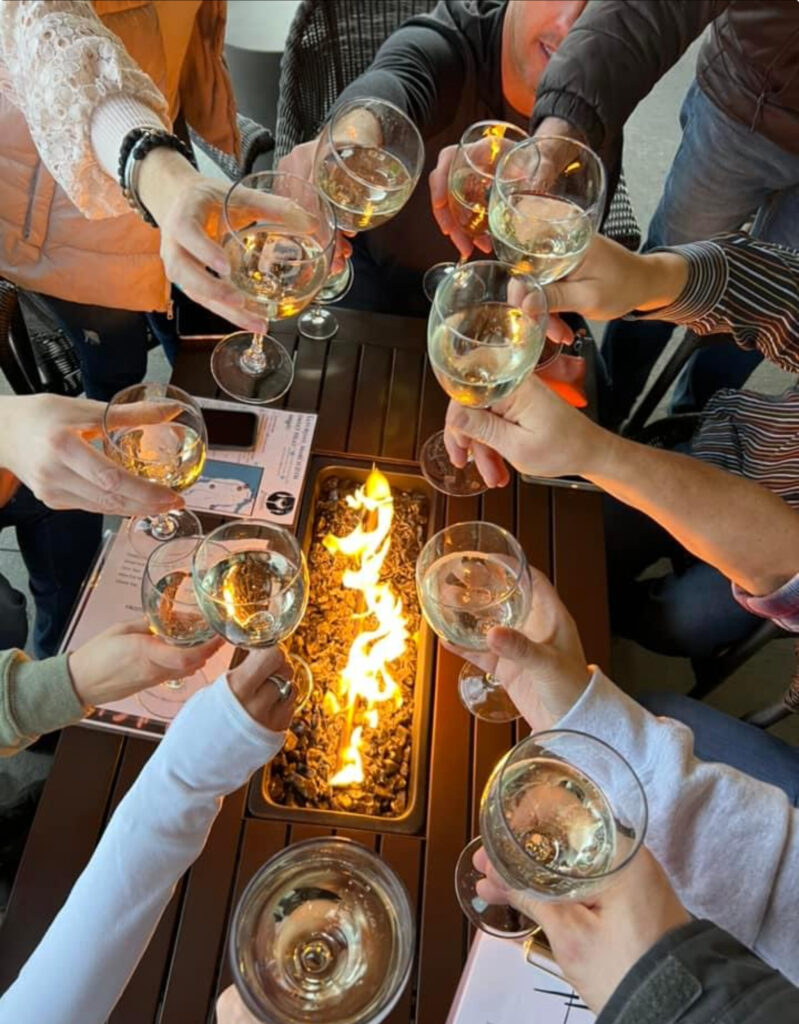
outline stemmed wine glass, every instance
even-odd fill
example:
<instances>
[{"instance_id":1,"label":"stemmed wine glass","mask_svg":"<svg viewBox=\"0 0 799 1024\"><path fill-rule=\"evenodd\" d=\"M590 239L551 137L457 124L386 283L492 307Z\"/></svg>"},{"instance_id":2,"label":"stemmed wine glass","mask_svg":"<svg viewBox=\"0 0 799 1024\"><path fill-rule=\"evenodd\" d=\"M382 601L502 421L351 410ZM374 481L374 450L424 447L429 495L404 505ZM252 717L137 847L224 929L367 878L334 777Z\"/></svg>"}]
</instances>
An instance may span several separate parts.
<instances>
[{"instance_id":1,"label":"stemmed wine glass","mask_svg":"<svg viewBox=\"0 0 799 1024\"><path fill-rule=\"evenodd\" d=\"M248 175L232 186L224 202L223 246L230 260L232 282L246 297L246 307L272 321L293 317L306 307L325 282L330 268L335 242L335 218L329 203L317 188L306 180L284 172L268 171ZM277 400L290 388L294 374L293 360L284 346L270 336L237 331L221 340L211 355L211 367L214 378L222 391L246 402L260 404ZM288 227L281 219L282 208L274 201L277 197L291 201L297 209L308 215L309 231L302 233Z\"/></svg>"},{"instance_id":2,"label":"stemmed wine glass","mask_svg":"<svg viewBox=\"0 0 799 1024\"><path fill-rule=\"evenodd\" d=\"M106 407L103 419L103 445L105 453L129 472L180 492L189 488L199 477L205 461L207 442L207 432L200 407L190 395L176 386L150 382L129 387L114 395ZM132 518L129 525L134 551L147 556L155 544L177 537L200 536L202 528L198 518L185 507L150 516Z\"/></svg>"},{"instance_id":3,"label":"stemmed wine glass","mask_svg":"<svg viewBox=\"0 0 799 1024\"><path fill-rule=\"evenodd\" d=\"M301 622L307 605L309 580L305 559L296 537L284 528L265 522L251 520L224 523L206 536L198 546L193 559L193 581L198 604L213 629L234 645L252 649L275 646L288 638ZM307 700L313 685L311 670L305 661L296 654L287 658L293 668L293 684L297 708Z\"/></svg>"},{"instance_id":4,"label":"stemmed wine glass","mask_svg":"<svg viewBox=\"0 0 799 1024\"><path fill-rule=\"evenodd\" d=\"M178 537L161 544L152 551L145 566L141 585L142 606L152 632L172 644L185 647L197 646L212 640L216 633L205 618L198 604L192 581L192 561L201 537ZM138 694L138 700L147 710L162 718L171 719L187 699L208 681L201 669L189 677L171 680Z\"/></svg>"},{"instance_id":5,"label":"stemmed wine glass","mask_svg":"<svg viewBox=\"0 0 799 1024\"><path fill-rule=\"evenodd\" d=\"M457 226L472 240L488 232L488 203L495 170L502 156L517 143L528 138L528 133L510 122L487 120L475 123L464 131L450 166L447 185L447 199L449 211ZM458 263L448 261L436 263L427 270L423 279L423 288L426 296L432 302L437 288L443 279L466 260L460 259Z\"/></svg>"},{"instance_id":6,"label":"stemmed wine glass","mask_svg":"<svg viewBox=\"0 0 799 1024\"><path fill-rule=\"evenodd\" d=\"M469 650L483 652L488 650L487 635L490 629L497 626L519 628L530 611L532 596L532 580L525 554L517 540L501 527L489 522L463 522L446 527L428 541L417 560L416 573L417 592L424 617L438 636L453 645ZM470 712L483 721L506 722L519 718L519 712L498 680L467 662L459 673L459 697Z\"/></svg>"},{"instance_id":7,"label":"stemmed wine glass","mask_svg":"<svg viewBox=\"0 0 799 1024\"><path fill-rule=\"evenodd\" d=\"M467 406L486 408L511 394L538 364L545 341L548 318L546 298L542 289L533 277L502 263L486 260L463 264L442 280L435 294L428 319L428 358L436 378L450 398ZM423 474L436 489L452 496L475 495L485 490L485 484L471 458L463 469L455 467L450 460L444 444L444 431L439 431L428 439L422 449L420 459Z\"/></svg>"},{"instance_id":8,"label":"stemmed wine glass","mask_svg":"<svg viewBox=\"0 0 799 1024\"><path fill-rule=\"evenodd\" d=\"M374 98L360 98L343 104L329 121L321 136L314 158L314 181L333 206L337 229L352 233L374 229L384 224L400 211L411 195L419 179L424 161L424 145L418 129L400 109L390 102ZM319 304L337 302L351 288L353 271L346 268L329 280L317 296L317 302L298 319L298 329L303 336L316 340L328 340L339 330L334 314Z\"/></svg>"},{"instance_id":9,"label":"stemmed wine glass","mask_svg":"<svg viewBox=\"0 0 799 1024\"><path fill-rule=\"evenodd\" d=\"M509 905L486 904L476 887L484 876L473 864L474 855L482 848L492 868L509 889L529 892L538 899L554 901L583 900L607 885L630 862L643 843L649 817L644 789L629 763L606 742L577 731L557 730L536 733L520 742L496 766L483 791L480 808L480 835L469 843L460 856L455 873L456 892L463 911L475 926L492 935L518 938L538 932L537 923Z\"/></svg>"},{"instance_id":10,"label":"stemmed wine glass","mask_svg":"<svg viewBox=\"0 0 799 1024\"><path fill-rule=\"evenodd\" d=\"M289 846L267 861L248 884L235 910L229 938L229 954L235 985L247 1009L258 1019L291 1024L380 1024L394 1008L409 979L414 951L414 918L406 888L390 867L374 853L358 843L342 837L311 839Z\"/></svg>"},{"instance_id":11,"label":"stemmed wine glass","mask_svg":"<svg viewBox=\"0 0 799 1024\"><path fill-rule=\"evenodd\" d=\"M489 201L488 224L497 257L534 277L543 285L564 277L580 263L601 221L605 203L606 179L602 161L588 146L567 137L555 136L535 136L520 143L504 155L497 166ZM548 341L538 368L555 361L562 346Z\"/></svg>"}]
</instances>

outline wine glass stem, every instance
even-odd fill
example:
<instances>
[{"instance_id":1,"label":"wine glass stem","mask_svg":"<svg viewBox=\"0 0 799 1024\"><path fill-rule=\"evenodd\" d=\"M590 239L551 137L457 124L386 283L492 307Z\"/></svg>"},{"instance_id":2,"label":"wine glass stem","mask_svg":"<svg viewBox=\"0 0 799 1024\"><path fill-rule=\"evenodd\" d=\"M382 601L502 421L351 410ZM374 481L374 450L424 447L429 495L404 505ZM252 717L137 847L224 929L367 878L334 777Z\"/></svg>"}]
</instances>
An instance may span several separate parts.
<instances>
[{"instance_id":1,"label":"wine glass stem","mask_svg":"<svg viewBox=\"0 0 799 1024\"><path fill-rule=\"evenodd\" d=\"M250 345L241 356L241 364L243 369L247 372L255 374L263 373L267 368L267 360L263 350L263 342L264 338L263 334L253 333L252 340Z\"/></svg>"},{"instance_id":2,"label":"wine glass stem","mask_svg":"<svg viewBox=\"0 0 799 1024\"><path fill-rule=\"evenodd\" d=\"M495 691L502 688L502 685L496 677L490 673L486 672L484 677L485 681L485 689Z\"/></svg>"},{"instance_id":3,"label":"wine glass stem","mask_svg":"<svg viewBox=\"0 0 799 1024\"><path fill-rule=\"evenodd\" d=\"M170 512L163 512L149 518L150 530L150 534L157 539L162 541L170 539L176 533L177 525Z\"/></svg>"}]
</instances>

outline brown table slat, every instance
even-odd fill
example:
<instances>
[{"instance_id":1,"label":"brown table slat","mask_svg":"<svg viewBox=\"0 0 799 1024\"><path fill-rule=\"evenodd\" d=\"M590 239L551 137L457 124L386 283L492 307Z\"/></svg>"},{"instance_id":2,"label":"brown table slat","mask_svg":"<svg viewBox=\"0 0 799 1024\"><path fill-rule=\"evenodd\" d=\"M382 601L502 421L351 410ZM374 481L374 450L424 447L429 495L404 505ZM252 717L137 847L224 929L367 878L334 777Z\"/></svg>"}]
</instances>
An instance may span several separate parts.
<instances>
[{"instance_id":1,"label":"brown table slat","mask_svg":"<svg viewBox=\"0 0 799 1024\"><path fill-rule=\"evenodd\" d=\"M229 964L228 950L229 934L234 910L244 890L260 867L276 853L287 845L287 828L285 824L274 822L247 820L244 823L235 879L223 935L222 953L218 971L215 999L234 981Z\"/></svg>"},{"instance_id":2,"label":"brown table slat","mask_svg":"<svg viewBox=\"0 0 799 1024\"><path fill-rule=\"evenodd\" d=\"M168 974L159 1024L184 1024L189 1021L205 1021L215 991L217 966L223 953L224 928L235 876L241 820L245 810L246 786L225 798L202 852L189 871L170 968Z\"/></svg>"},{"instance_id":3,"label":"brown table slat","mask_svg":"<svg viewBox=\"0 0 799 1024\"><path fill-rule=\"evenodd\" d=\"M0 992L8 987L43 936L93 852L103 826L124 738L110 733L74 727L64 730L58 744L53 768L47 781L32 825L0 932Z\"/></svg>"},{"instance_id":4,"label":"brown table slat","mask_svg":"<svg viewBox=\"0 0 799 1024\"><path fill-rule=\"evenodd\" d=\"M417 433L417 450L416 457L418 458L422 447L430 436L444 427L446 412L449 400L434 376L428 360L426 359L418 418L419 425Z\"/></svg>"},{"instance_id":5,"label":"brown table slat","mask_svg":"<svg viewBox=\"0 0 799 1024\"><path fill-rule=\"evenodd\" d=\"M200 397L230 399L217 386L210 369L210 358L217 341L183 340L181 345L172 379L172 383L194 396Z\"/></svg>"},{"instance_id":6,"label":"brown table slat","mask_svg":"<svg viewBox=\"0 0 799 1024\"><path fill-rule=\"evenodd\" d=\"M330 346L319 406L318 417L314 446L315 450L343 453L347 451L347 439L349 434L351 397L354 393L359 370L361 346L357 343L334 338Z\"/></svg>"},{"instance_id":7,"label":"brown table slat","mask_svg":"<svg viewBox=\"0 0 799 1024\"><path fill-rule=\"evenodd\" d=\"M349 839L362 845L373 851L378 850L379 841L380 837L378 832L368 832L364 830L352 829L344 829L338 828L334 830L336 836Z\"/></svg>"},{"instance_id":8,"label":"brown table slat","mask_svg":"<svg viewBox=\"0 0 799 1024\"><path fill-rule=\"evenodd\" d=\"M288 393L287 408L301 412L316 412L318 405L328 348L326 342L299 337L295 360L295 374L293 383Z\"/></svg>"},{"instance_id":9,"label":"brown table slat","mask_svg":"<svg viewBox=\"0 0 799 1024\"><path fill-rule=\"evenodd\" d=\"M407 888L414 917L418 922L421 884L421 872L423 860L423 839L416 837L409 837L394 835L382 836L381 849L381 856L397 873ZM411 1018L411 1011L418 967L418 957L416 957L409 982L395 1008L386 1019L386 1024L408 1024Z\"/></svg>"},{"instance_id":10,"label":"brown table slat","mask_svg":"<svg viewBox=\"0 0 799 1024\"><path fill-rule=\"evenodd\" d=\"M413 461L416 452L419 400L424 374L424 357L418 352L403 349L395 351L391 392L388 406L382 452L384 457L405 461Z\"/></svg>"},{"instance_id":11,"label":"brown table slat","mask_svg":"<svg viewBox=\"0 0 799 1024\"><path fill-rule=\"evenodd\" d=\"M602 498L601 494L556 487L552 489L553 515L553 578L560 595L576 622L589 662L597 664L607 670L610 664L610 634L607 598L604 534L602 512Z\"/></svg>"},{"instance_id":12,"label":"brown table slat","mask_svg":"<svg viewBox=\"0 0 799 1024\"><path fill-rule=\"evenodd\" d=\"M369 345L362 348L358 380L352 406L352 414L347 449L351 454L372 457L380 453L393 371L393 355L392 350Z\"/></svg>"}]
</instances>

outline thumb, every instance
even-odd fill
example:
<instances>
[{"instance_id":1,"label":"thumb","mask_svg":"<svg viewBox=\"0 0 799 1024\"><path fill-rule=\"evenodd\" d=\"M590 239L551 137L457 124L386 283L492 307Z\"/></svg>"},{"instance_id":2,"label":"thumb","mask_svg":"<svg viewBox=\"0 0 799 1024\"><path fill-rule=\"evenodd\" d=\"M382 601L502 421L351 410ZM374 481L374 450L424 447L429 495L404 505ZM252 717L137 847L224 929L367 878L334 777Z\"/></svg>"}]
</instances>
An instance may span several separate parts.
<instances>
[{"instance_id":1,"label":"thumb","mask_svg":"<svg viewBox=\"0 0 799 1024\"><path fill-rule=\"evenodd\" d=\"M549 312L553 313L563 311L582 312L581 305L581 289L579 285L565 279L561 279L544 286L544 290L546 297Z\"/></svg>"},{"instance_id":2,"label":"thumb","mask_svg":"<svg viewBox=\"0 0 799 1024\"><path fill-rule=\"evenodd\" d=\"M499 657L517 663L523 663L526 668L533 668L544 660L548 660L548 652L545 646L531 640L525 635L517 630L505 627L494 627L487 633L487 642L490 650Z\"/></svg>"},{"instance_id":3,"label":"thumb","mask_svg":"<svg viewBox=\"0 0 799 1024\"><path fill-rule=\"evenodd\" d=\"M457 433L481 443L497 452L514 464L514 456L518 457L522 446L524 433L519 426L488 410L471 408L452 402L448 408L446 426Z\"/></svg>"}]
</instances>

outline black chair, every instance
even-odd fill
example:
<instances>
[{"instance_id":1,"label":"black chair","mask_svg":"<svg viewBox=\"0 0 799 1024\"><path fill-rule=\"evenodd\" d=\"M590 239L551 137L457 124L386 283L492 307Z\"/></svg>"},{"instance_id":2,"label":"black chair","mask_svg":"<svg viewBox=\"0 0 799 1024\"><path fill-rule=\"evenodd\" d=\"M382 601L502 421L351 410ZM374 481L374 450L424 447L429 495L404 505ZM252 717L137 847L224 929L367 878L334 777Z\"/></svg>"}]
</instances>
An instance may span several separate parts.
<instances>
[{"instance_id":1,"label":"black chair","mask_svg":"<svg viewBox=\"0 0 799 1024\"><path fill-rule=\"evenodd\" d=\"M302 0L291 24L282 60L277 118L275 159L279 160L299 144L317 136L333 104L342 91L369 66L380 46L391 33L410 17L430 10L436 5L432 0ZM621 174L603 226L603 233L632 250L638 250L642 235Z\"/></svg>"},{"instance_id":2,"label":"black chair","mask_svg":"<svg viewBox=\"0 0 799 1024\"><path fill-rule=\"evenodd\" d=\"M241 155L239 161L209 144L190 128L189 135L193 146L204 153L233 181L252 172L255 162L259 156L270 153L275 149L275 141L272 131L247 117L238 114L237 121L241 142Z\"/></svg>"}]
</instances>

